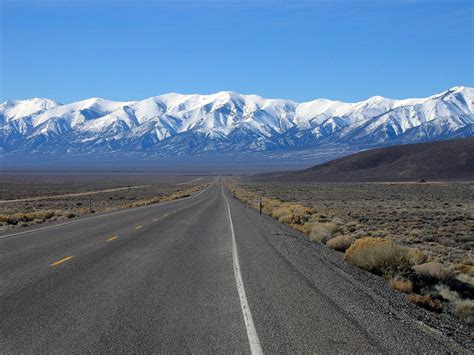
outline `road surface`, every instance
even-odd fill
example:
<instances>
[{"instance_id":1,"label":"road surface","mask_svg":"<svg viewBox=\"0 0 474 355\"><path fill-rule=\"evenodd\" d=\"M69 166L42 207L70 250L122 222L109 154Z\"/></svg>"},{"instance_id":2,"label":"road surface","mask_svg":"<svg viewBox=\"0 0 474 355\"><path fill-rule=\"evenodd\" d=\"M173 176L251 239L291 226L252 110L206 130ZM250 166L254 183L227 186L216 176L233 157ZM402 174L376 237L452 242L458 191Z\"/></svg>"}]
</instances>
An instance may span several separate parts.
<instances>
[{"instance_id":1,"label":"road surface","mask_svg":"<svg viewBox=\"0 0 474 355\"><path fill-rule=\"evenodd\" d=\"M317 253L300 238L276 222L264 217L235 200L225 188L222 180L217 180L209 188L189 198L102 215L52 226L44 225L28 231L0 238L0 353L169 352L219 353L224 352L260 353L265 352L393 352L460 351L458 347L442 335L392 309L389 302L365 284L355 280L328 257Z\"/></svg>"}]
</instances>

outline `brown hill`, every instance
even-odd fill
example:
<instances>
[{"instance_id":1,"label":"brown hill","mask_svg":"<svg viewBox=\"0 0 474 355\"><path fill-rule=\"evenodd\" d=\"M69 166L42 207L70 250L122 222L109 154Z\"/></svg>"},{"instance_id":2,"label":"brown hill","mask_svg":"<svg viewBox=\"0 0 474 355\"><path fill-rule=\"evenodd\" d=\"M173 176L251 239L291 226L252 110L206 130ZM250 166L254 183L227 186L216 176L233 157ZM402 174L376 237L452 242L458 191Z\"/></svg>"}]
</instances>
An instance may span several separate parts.
<instances>
[{"instance_id":1,"label":"brown hill","mask_svg":"<svg viewBox=\"0 0 474 355\"><path fill-rule=\"evenodd\" d=\"M400 145L364 151L303 170L294 172L287 172L258 175L254 177L275 180L322 181L412 181L425 180L429 181L452 180L474 180L474 138L466 138L452 140L415 144Z\"/></svg>"}]
</instances>

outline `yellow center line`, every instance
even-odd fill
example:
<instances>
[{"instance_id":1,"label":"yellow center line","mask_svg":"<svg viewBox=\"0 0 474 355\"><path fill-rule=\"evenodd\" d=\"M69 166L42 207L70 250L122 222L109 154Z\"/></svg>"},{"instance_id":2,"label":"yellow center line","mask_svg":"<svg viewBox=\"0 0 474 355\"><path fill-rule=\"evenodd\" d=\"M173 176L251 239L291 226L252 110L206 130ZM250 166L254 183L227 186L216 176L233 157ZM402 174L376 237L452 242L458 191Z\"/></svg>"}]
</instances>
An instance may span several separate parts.
<instances>
[{"instance_id":1,"label":"yellow center line","mask_svg":"<svg viewBox=\"0 0 474 355\"><path fill-rule=\"evenodd\" d=\"M56 266L70 260L74 258L74 256L67 256L63 258L56 261L50 264L52 265L49 266Z\"/></svg>"},{"instance_id":2,"label":"yellow center line","mask_svg":"<svg viewBox=\"0 0 474 355\"><path fill-rule=\"evenodd\" d=\"M117 236L113 236L108 239L107 240L108 242L112 241L116 239L118 239L118 237Z\"/></svg>"},{"instance_id":3,"label":"yellow center line","mask_svg":"<svg viewBox=\"0 0 474 355\"><path fill-rule=\"evenodd\" d=\"M137 230L143 227L144 226L138 225L140 226L136 226L135 229L137 229Z\"/></svg>"}]
</instances>

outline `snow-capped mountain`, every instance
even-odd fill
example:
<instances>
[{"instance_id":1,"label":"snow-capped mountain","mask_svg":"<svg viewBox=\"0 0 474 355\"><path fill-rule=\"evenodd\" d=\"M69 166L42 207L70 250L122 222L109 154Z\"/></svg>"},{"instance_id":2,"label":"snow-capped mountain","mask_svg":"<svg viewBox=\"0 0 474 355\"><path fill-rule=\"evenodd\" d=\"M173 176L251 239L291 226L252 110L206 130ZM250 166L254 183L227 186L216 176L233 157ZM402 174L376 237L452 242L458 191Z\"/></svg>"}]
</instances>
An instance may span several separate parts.
<instances>
[{"instance_id":1,"label":"snow-capped mountain","mask_svg":"<svg viewBox=\"0 0 474 355\"><path fill-rule=\"evenodd\" d=\"M267 99L254 95L246 95L230 92L221 92L210 95L183 95L174 93L153 97L140 101L118 102L95 98L64 105L49 99L38 99L8 101L0 104L0 124L2 135L0 150L5 154L36 154L43 155L66 154L91 154L115 152L121 154L138 154L147 156L202 155L239 152L285 151L291 149L316 149L328 146L371 146L410 142L417 142L459 137L474 136L474 88L455 87L440 94L419 99L394 100L378 96L356 103L347 103L322 99L301 103L280 99Z\"/></svg>"}]
</instances>

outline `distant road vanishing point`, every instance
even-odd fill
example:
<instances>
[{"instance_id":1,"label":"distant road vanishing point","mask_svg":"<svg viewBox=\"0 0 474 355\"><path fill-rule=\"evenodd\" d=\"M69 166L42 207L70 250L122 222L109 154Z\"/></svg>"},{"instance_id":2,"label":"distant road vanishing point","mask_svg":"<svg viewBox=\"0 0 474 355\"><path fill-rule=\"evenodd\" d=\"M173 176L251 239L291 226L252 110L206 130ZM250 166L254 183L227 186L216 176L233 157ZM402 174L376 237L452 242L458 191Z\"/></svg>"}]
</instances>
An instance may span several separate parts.
<instances>
[{"instance_id":1,"label":"distant road vanishing point","mask_svg":"<svg viewBox=\"0 0 474 355\"><path fill-rule=\"evenodd\" d=\"M284 226L243 205L232 197L221 179L217 179L211 186L197 194L184 199L84 218L60 224L43 226L0 237L0 353L171 352L219 353L241 352L258 354L264 352L400 352L421 353L433 351L446 352L463 351L445 336L414 320L402 311L392 308L378 289L352 277L332 251L315 247Z\"/></svg>"}]
</instances>

